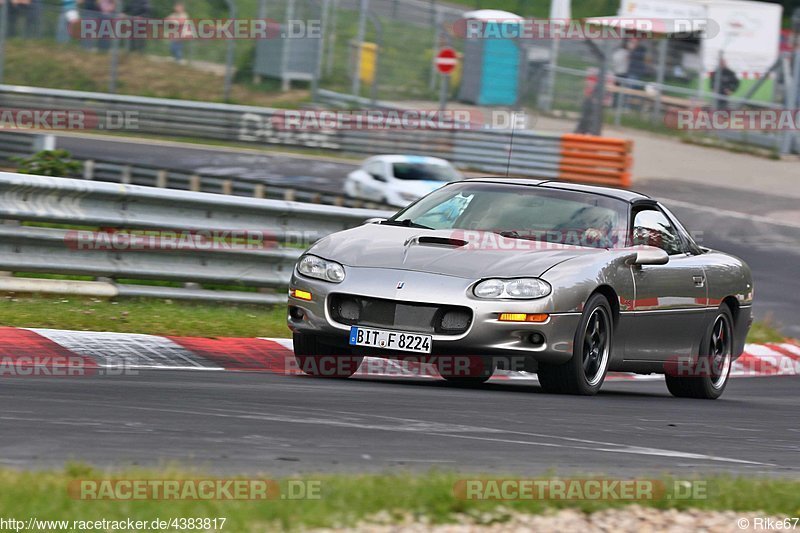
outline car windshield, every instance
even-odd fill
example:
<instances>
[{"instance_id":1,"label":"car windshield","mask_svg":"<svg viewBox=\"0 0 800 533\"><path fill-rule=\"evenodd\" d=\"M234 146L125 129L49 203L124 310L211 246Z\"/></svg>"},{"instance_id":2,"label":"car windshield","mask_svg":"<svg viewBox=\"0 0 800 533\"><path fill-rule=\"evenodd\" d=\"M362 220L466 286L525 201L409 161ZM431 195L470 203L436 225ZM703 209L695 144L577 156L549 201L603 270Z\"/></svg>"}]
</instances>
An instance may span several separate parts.
<instances>
[{"instance_id":1,"label":"car windshield","mask_svg":"<svg viewBox=\"0 0 800 533\"><path fill-rule=\"evenodd\" d=\"M434 192L396 214L387 223L441 230L471 230L496 233L507 237L559 244L607 248L624 246L627 214L627 205L621 200L589 193L510 184L479 182L463 182L447 186Z\"/></svg>"},{"instance_id":2,"label":"car windshield","mask_svg":"<svg viewBox=\"0 0 800 533\"><path fill-rule=\"evenodd\" d=\"M399 162L392 165L394 177L401 180L432 181L450 182L461 179L461 175L451 166L443 164L408 162Z\"/></svg>"}]
</instances>

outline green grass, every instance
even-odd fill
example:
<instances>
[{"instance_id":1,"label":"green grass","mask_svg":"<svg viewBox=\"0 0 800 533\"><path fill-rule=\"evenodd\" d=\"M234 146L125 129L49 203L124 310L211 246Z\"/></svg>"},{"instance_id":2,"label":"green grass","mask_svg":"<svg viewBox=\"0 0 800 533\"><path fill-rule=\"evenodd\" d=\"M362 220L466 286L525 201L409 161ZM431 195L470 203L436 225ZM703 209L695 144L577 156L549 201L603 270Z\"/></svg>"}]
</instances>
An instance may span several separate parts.
<instances>
[{"instance_id":1,"label":"green grass","mask_svg":"<svg viewBox=\"0 0 800 533\"><path fill-rule=\"evenodd\" d=\"M149 299L125 299L117 301L84 297L24 296L0 296L0 323L4 326L52 328L60 329L141 333L160 335L247 337L289 337L289 331L285 324L285 307L281 306L200 303Z\"/></svg>"},{"instance_id":2,"label":"green grass","mask_svg":"<svg viewBox=\"0 0 800 533\"><path fill-rule=\"evenodd\" d=\"M751 343L758 343L756 344L782 342L786 339L775 326L770 318L765 319L767 320L754 322L748 335L747 341Z\"/></svg>"},{"instance_id":3,"label":"green grass","mask_svg":"<svg viewBox=\"0 0 800 533\"><path fill-rule=\"evenodd\" d=\"M454 495L454 484L463 479L508 479L520 476L480 476L445 472L380 474L376 475L326 475L297 478L318 483L319 499L282 499L254 501L141 501L80 500L71 498L67 490L70 481L92 479L211 479L207 474L169 469L156 473L141 470L109 473L74 464L61 471L20 472L8 469L0 470L0 511L4 516L75 520L117 519L151 520L155 518L200 517L226 517L225 531L240 532L350 525L380 514L389 522L407 516L424 517L435 523L451 522L465 515L480 523L503 521L512 512L541 513L550 509L575 508L585 512L627 505L624 501L593 502L589 501L484 501L460 499ZM707 488L707 497L700 499L661 499L636 502L644 506L660 508L749 511L775 516L797 516L800 511L800 480L714 477L702 481ZM289 479L278 480L284 495ZM662 478L667 487L673 487L675 479ZM271 479L269 475L259 475L252 478Z\"/></svg>"},{"instance_id":4,"label":"green grass","mask_svg":"<svg viewBox=\"0 0 800 533\"><path fill-rule=\"evenodd\" d=\"M109 79L109 58L107 54L93 53L76 44L54 46L51 41L32 39L10 39L6 45L6 75L4 82L10 84L45 87L71 90L107 92ZM219 102L224 100L222 76L170 61L158 61L146 55L131 53L121 53L118 67L117 93L142 96ZM270 79L257 86L243 79L232 85L230 102L235 103L274 107L296 108L309 100L309 91L297 89L285 93L280 91L279 85Z\"/></svg>"}]
</instances>

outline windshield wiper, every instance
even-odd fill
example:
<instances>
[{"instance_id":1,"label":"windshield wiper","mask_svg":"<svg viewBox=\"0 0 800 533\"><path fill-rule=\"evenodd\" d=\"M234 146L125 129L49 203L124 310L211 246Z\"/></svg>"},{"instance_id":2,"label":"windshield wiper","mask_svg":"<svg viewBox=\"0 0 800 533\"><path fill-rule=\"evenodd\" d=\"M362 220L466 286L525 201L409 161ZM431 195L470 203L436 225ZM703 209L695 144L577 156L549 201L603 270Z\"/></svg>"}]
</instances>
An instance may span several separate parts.
<instances>
[{"instance_id":1,"label":"windshield wiper","mask_svg":"<svg viewBox=\"0 0 800 533\"><path fill-rule=\"evenodd\" d=\"M380 223L386 225L388 225L405 227L422 229L433 230L433 228L419 224L414 222L410 219L404 219L402 220L386 220Z\"/></svg>"},{"instance_id":2,"label":"windshield wiper","mask_svg":"<svg viewBox=\"0 0 800 533\"><path fill-rule=\"evenodd\" d=\"M521 235L518 231L512 230L514 231L493 231L491 232L503 237L523 240L527 240L536 241L541 240L535 235Z\"/></svg>"}]
</instances>

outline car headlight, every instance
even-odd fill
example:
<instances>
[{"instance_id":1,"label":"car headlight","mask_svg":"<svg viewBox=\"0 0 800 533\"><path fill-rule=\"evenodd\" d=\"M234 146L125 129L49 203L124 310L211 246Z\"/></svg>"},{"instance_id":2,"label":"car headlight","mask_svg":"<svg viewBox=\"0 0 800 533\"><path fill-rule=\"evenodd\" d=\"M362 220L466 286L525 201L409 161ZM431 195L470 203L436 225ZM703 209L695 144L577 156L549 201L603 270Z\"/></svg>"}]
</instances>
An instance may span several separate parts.
<instances>
[{"instance_id":1,"label":"car headlight","mask_svg":"<svg viewBox=\"0 0 800 533\"><path fill-rule=\"evenodd\" d=\"M306 255L302 257L297 266L298 272L306 276L317 279L334 283L341 283L345 278L345 272L344 268L341 264L323 259L313 255Z\"/></svg>"},{"instance_id":2,"label":"car headlight","mask_svg":"<svg viewBox=\"0 0 800 533\"><path fill-rule=\"evenodd\" d=\"M535 278L504 279L491 279L485 280L479 283L473 288L473 292L476 297L483 299L500 299L504 298L515 299L534 299L543 297L549 295L551 291L551 286L545 281Z\"/></svg>"}]
</instances>

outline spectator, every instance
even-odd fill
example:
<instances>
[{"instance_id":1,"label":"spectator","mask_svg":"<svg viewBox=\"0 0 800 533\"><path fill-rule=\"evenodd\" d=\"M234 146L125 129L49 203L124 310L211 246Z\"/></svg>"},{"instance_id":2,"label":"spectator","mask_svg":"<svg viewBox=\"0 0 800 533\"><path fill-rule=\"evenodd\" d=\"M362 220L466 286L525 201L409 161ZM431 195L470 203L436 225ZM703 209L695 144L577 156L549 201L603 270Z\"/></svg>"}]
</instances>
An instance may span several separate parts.
<instances>
[{"instance_id":1,"label":"spectator","mask_svg":"<svg viewBox=\"0 0 800 533\"><path fill-rule=\"evenodd\" d=\"M715 94L721 95L728 98L738 90L740 83L738 76L728 67L724 57L720 57L718 69L711 74L711 87ZM716 108L723 110L727 109L729 104L727 98L716 98Z\"/></svg>"},{"instance_id":2,"label":"spectator","mask_svg":"<svg viewBox=\"0 0 800 533\"><path fill-rule=\"evenodd\" d=\"M125 12L128 16L138 18L149 18L152 12L149 0L128 0L125 4ZM130 45L130 51L143 51L145 46L146 41L142 39L132 39Z\"/></svg>"},{"instance_id":3,"label":"spectator","mask_svg":"<svg viewBox=\"0 0 800 533\"><path fill-rule=\"evenodd\" d=\"M626 83L630 88L642 91L645 89L645 84L641 82L646 78L648 73L647 58L647 49L643 42L637 38L630 39L630 51L628 71L626 77L628 81ZM637 111L641 110L645 101L643 98L636 96L630 96L630 107Z\"/></svg>"},{"instance_id":4,"label":"spectator","mask_svg":"<svg viewBox=\"0 0 800 533\"><path fill-rule=\"evenodd\" d=\"M174 4L173 11L167 18L167 20L179 21L180 25L178 39L170 41L170 50L171 54L176 61L180 63L184 63L184 40L193 37L191 29L188 25L184 24L189 18L183 2L179 1Z\"/></svg>"},{"instance_id":5,"label":"spectator","mask_svg":"<svg viewBox=\"0 0 800 533\"><path fill-rule=\"evenodd\" d=\"M104 20L113 20L117 15L117 5L116 0L98 0L99 14L100 23L102 24ZM103 51L109 50L111 43L111 38L107 37L98 39L97 46L98 50Z\"/></svg>"},{"instance_id":6,"label":"spectator","mask_svg":"<svg viewBox=\"0 0 800 533\"><path fill-rule=\"evenodd\" d=\"M628 73L630 64L630 58L629 41L624 40L621 47L614 51L612 55L612 70L614 75L618 77L623 77Z\"/></svg>"},{"instance_id":7,"label":"spectator","mask_svg":"<svg viewBox=\"0 0 800 533\"><path fill-rule=\"evenodd\" d=\"M69 42L71 37L70 27L78 22L80 18L77 0L62 0L61 5L61 11L59 18L56 38L57 42L63 44Z\"/></svg>"},{"instance_id":8,"label":"spectator","mask_svg":"<svg viewBox=\"0 0 800 533\"><path fill-rule=\"evenodd\" d=\"M648 70L647 63L647 47L638 39L631 39L631 50L629 58L629 65L627 75L627 77L633 80L640 81L644 80L647 75Z\"/></svg>"},{"instance_id":9,"label":"spectator","mask_svg":"<svg viewBox=\"0 0 800 533\"><path fill-rule=\"evenodd\" d=\"M615 86L620 87L624 86L624 80L622 80L628 73L630 61L630 56L629 41L624 40L621 47L614 51L611 58L612 68L612 72L615 78L614 82ZM614 98L614 105L616 105L620 97L620 93L615 93Z\"/></svg>"},{"instance_id":10,"label":"spectator","mask_svg":"<svg viewBox=\"0 0 800 533\"><path fill-rule=\"evenodd\" d=\"M31 0L10 0L8 12L8 25L7 34L10 38L18 36L18 29L19 21L23 21L23 30L20 35L25 38L35 36L37 24L36 17L40 7Z\"/></svg>"}]
</instances>

